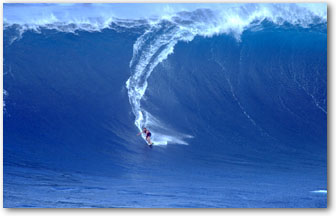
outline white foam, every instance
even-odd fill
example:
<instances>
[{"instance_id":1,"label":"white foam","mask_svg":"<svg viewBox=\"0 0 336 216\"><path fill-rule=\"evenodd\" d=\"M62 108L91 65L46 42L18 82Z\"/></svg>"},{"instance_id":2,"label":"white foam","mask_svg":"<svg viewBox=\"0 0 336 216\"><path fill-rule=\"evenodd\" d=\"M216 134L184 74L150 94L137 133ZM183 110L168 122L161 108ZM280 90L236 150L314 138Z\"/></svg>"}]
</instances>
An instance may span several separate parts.
<instances>
[{"instance_id":1,"label":"white foam","mask_svg":"<svg viewBox=\"0 0 336 216\"><path fill-rule=\"evenodd\" d=\"M259 4L4 4L4 27L14 24L19 24L30 30L38 30L41 28L52 28L61 31L73 32L77 30L98 31L102 29L111 27L112 22L118 23L118 25L127 28L138 26L143 24L139 19L144 19L148 21L148 25L155 26L163 20L172 22L185 21L192 21L193 25L178 23L183 27L189 28L189 31L199 35L210 36L221 33L231 33L237 37L254 21L267 19L280 25L286 22L296 25L307 26L315 22L317 18L325 22L327 21L327 4L323 3L307 4L264 4ZM199 10L197 13L191 12L201 8L211 10Z\"/></svg>"},{"instance_id":2,"label":"white foam","mask_svg":"<svg viewBox=\"0 0 336 216\"><path fill-rule=\"evenodd\" d=\"M317 193L327 193L327 190L315 190L313 191L310 192Z\"/></svg>"},{"instance_id":3,"label":"white foam","mask_svg":"<svg viewBox=\"0 0 336 216\"><path fill-rule=\"evenodd\" d=\"M6 112L6 107L5 98L8 97L8 93L4 88L3 90L3 111Z\"/></svg>"}]
</instances>

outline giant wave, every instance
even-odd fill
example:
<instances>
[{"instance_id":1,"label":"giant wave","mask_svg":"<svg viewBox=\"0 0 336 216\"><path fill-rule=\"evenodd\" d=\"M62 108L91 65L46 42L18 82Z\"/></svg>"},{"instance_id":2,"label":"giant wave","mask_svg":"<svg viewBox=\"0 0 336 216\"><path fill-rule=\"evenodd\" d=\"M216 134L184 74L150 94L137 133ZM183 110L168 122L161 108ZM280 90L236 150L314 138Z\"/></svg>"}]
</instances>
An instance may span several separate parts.
<instances>
[{"instance_id":1,"label":"giant wave","mask_svg":"<svg viewBox=\"0 0 336 216\"><path fill-rule=\"evenodd\" d=\"M202 187L210 187L227 178L223 169L233 169L232 175L241 175L242 171L261 173L265 170L279 174L286 170L303 174L298 179L311 176L315 180L302 186L307 192L326 187L327 97L327 22L325 4L320 11L303 4L235 4L224 8L216 7L186 11L169 10L165 15L137 18L121 18L107 15L87 18L69 17L63 19L57 13L32 19L14 20L5 6L4 39L4 160L6 176L12 176L9 167L36 167L56 170L60 172L80 172L103 176L122 177L127 182L145 178L151 172L154 183L163 176L182 185L188 175L203 182L204 174L215 177ZM152 131L155 146L150 157L144 140L139 141L135 135L144 125ZM314 202L300 200L292 206L312 206ZM286 184L296 182L285 174L281 178ZM247 198L242 205L233 202L227 206L245 206L249 203ZM268 206L266 201L253 206ZM9 184L5 187L9 191L13 190ZM8 207L13 204L8 197ZM212 206L221 206L210 202Z\"/></svg>"}]
</instances>

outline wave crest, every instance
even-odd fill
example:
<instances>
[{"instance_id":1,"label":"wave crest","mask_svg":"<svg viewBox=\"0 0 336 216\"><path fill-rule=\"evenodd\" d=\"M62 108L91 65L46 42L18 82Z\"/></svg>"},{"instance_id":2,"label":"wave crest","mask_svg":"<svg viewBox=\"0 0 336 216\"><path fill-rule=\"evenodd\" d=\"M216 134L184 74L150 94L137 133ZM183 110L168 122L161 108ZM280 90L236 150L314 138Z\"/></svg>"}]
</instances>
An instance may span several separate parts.
<instances>
[{"instance_id":1,"label":"wave crest","mask_svg":"<svg viewBox=\"0 0 336 216\"><path fill-rule=\"evenodd\" d=\"M125 6L126 5L106 4L102 5L98 4L89 5L77 4L62 6L56 4L52 7L44 7L40 4L24 7L21 5L15 7L16 4L4 4L4 29L14 25L18 25L22 35L25 31L30 30L39 32L44 28L73 33L77 31L100 31L107 28L118 30L122 28L130 29L139 27L147 29L165 21L173 23L177 25L181 28L186 28L195 34L206 36L223 33L231 33L238 39L243 31L251 25L260 24L263 20L268 20L278 25L282 25L286 23L293 25L297 25L306 28L313 24L323 23L327 23L327 5L322 3L317 3L313 4L194 4L189 4L188 7L183 4L147 4L146 8L142 12L144 15L148 11L148 17L137 17L136 13L132 18L126 18L116 12L119 11L127 11L124 7L132 9L144 6L137 4ZM156 8L157 14L149 13L151 8ZM94 10L90 13L85 13L90 8ZM69 13L74 10L83 12ZM161 11L159 7L163 7Z\"/></svg>"}]
</instances>

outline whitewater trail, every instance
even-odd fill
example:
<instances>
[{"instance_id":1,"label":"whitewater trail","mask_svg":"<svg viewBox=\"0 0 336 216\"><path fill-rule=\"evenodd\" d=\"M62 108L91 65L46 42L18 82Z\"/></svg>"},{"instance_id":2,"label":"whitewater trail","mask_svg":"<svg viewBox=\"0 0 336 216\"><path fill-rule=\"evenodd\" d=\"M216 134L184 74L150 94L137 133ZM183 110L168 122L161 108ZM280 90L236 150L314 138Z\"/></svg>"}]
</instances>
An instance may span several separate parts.
<instances>
[{"instance_id":1,"label":"whitewater trail","mask_svg":"<svg viewBox=\"0 0 336 216\"><path fill-rule=\"evenodd\" d=\"M179 134L168 128L156 118L149 113L148 111L141 107L141 100L145 93L148 86L148 79L155 67L161 62L167 58L169 54L173 53L174 47L179 40L187 40L189 41L193 39L193 35L186 31L181 29L177 26L167 22L164 22L154 25L142 35L138 38L133 47L133 56L130 63L131 77L127 80L126 85L129 99L135 119L135 125L141 132L143 127L148 127L151 131L153 135L152 140L156 145L165 145L169 143L182 144L188 144L181 139L186 138L192 138L189 135ZM166 133L162 133L162 131L166 131Z\"/></svg>"}]
</instances>

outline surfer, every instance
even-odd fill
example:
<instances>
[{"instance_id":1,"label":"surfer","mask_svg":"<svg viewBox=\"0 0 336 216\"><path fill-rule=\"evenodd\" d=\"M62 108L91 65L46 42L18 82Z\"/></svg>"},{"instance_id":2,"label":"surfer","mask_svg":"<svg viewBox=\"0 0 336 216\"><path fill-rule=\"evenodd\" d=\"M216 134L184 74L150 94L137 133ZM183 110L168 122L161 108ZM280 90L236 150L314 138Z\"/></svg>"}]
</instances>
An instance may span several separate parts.
<instances>
[{"instance_id":1,"label":"surfer","mask_svg":"<svg viewBox=\"0 0 336 216\"><path fill-rule=\"evenodd\" d=\"M144 128L143 127L143 131L137 134L137 136L141 135L143 133L147 134L146 135L146 139L149 145L152 145L153 144L150 139L151 135L151 133L148 129Z\"/></svg>"}]
</instances>

